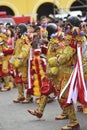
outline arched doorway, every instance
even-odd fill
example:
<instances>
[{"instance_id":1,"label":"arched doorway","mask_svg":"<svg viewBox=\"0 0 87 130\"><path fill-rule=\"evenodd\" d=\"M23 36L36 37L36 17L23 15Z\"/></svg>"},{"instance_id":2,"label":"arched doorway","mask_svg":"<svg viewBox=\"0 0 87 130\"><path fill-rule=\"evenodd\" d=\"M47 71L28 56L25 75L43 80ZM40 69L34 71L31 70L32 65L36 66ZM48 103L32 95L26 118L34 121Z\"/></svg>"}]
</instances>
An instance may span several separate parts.
<instances>
[{"instance_id":1,"label":"arched doorway","mask_svg":"<svg viewBox=\"0 0 87 130\"><path fill-rule=\"evenodd\" d=\"M43 15L48 16L50 14L54 14L52 15L57 14L58 14L59 11L56 5L53 4L48 2L49 3L45 3L40 6L39 7L37 10L37 19L41 19L39 18Z\"/></svg>"},{"instance_id":2,"label":"arched doorway","mask_svg":"<svg viewBox=\"0 0 87 130\"><path fill-rule=\"evenodd\" d=\"M71 6L70 11L75 11L79 10L83 12L81 13L85 13L86 16L87 10L87 0L78 0L74 2Z\"/></svg>"},{"instance_id":3,"label":"arched doorway","mask_svg":"<svg viewBox=\"0 0 87 130\"><path fill-rule=\"evenodd\" d=\"M6 11L7 15L11 15L14 16L15 14L12 9L6 6L0 6L0 11Z\"/></svg>"}]
</instances>

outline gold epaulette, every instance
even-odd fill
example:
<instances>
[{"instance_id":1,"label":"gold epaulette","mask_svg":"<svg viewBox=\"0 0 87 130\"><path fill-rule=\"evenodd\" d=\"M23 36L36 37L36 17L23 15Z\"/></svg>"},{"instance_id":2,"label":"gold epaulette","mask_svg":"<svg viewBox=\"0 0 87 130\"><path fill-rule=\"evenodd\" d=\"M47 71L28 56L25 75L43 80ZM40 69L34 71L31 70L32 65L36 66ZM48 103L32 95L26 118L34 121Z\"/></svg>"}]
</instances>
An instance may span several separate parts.
<instances>
[{"instance_id":1,"label":"gold epaulette","mask_svg":"<svg viewBox=\"0 0 87 130\"><path fill-rule=\"evenodd\" d=\"M86 37L84 36L79 36L79 34L76 38L77 41L80 42L85 42L86 41Z\"/></svg>"},{"instance_id":2,"label":"gold epaulette","mask_svg":"<svg viewBox=\"0 0 87 130\"><path fill-rule=\"evenodd\" d=\"M31 43L29 40L28 36L24 35L22 35L21 38L22 39L24 44L28 44Z\"/></svg>"},{"instance_id":3,"label":"gold epaulette","mask_svg":"<svg viewBox=\"0 0 87 130\"><path fill-rule=\"evenodd\" d=\"M66 37L66 41L71 41L72 37L73 36L68 34Z\"/></svg>"},{"instance_id":4,"label":"gold epaulette","mask_svg":"<svg viewBox=\"0 0 87 130\"><path fill-rule=\"evenodd\" d=\"M85 42L86 40L86 36L85 38L84 30L83 32L80 28L76 27L73 27L72 30L72 35L76 36L75 37L75 40L78 42ZM75 34L74 35L74 33L75 33Z\"/></svg>"},{"instance_id":5,"label":"gold epaulette","mask_svg":"<svg viewBox=\"0 0 87 130\"><path fill-rule=\"evenodd\" d=\"M8 40L8 36L7 38L6 34L0 33L0 38L3 38L1 39L7 42Z\"/></svg>"},{"instance_id":6,"label":"gold epaulette","mask_svg":"<svg viewBox=\"0 0 87 130\"><path fill-rule=\"evenodd\" d=\"M64 42L64 33L60 31L60 32L57 33L53 35L50 41L50 44L57 44L61 42Z\"/></svg>"}]
</instances>

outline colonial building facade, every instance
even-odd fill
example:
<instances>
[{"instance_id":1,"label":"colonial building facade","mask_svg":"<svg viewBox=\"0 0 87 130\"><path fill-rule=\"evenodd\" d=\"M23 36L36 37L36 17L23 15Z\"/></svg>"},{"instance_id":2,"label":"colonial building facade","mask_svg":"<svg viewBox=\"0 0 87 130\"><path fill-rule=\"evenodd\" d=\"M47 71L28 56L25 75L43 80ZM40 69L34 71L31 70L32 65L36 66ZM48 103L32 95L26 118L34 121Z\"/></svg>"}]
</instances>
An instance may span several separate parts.
<instances>
[{"instance_id":1,"label":"colonial building facade","mask_svg":"<svg viewBox=\"0 0 87 130\"><path fill-rule=\"evenodd\" d=\"M33 18L40 17L42 15L56 14L58 13L67 12L71 9L75 9L71 7L79 5L80 6L84 4L82 3L86 4L86 0L77 0L79 1L75 0L0 0L0 11L5 11L8 13L6 14L15 15L29 15L33 17Z\"/></svg>"}]
</instances>

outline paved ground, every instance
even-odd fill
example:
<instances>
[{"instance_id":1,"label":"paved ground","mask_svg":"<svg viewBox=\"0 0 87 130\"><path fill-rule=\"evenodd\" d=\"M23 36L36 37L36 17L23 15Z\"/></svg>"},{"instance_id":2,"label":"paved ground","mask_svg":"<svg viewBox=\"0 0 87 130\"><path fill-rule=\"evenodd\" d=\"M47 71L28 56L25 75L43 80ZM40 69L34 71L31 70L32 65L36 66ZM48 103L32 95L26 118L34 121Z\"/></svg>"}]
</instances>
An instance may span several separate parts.
<instances>
[{"instance_id":1,"label":"paved ground","mask_svg":"<svg viewBox=\"0 0 87 130\"><path fill-rule=\"evenodd\" d=\"M35 102L28 104L20 104L22 103L14 104L12 101L13 99L17 97L17 89L15 88L10 91L6 92L0 92L0 130L61 130L61 127L65 125L66 125L66 124L68 120L60 121L55 121L55 119L54 119L56 115L58 115L61 111L61 110L56 100L52 103L47 104L44 114L42 118L43 119L39 119L29 114L28 115L27 109L31 109L36 108L37 104L36 106ZM81 126L81 130L87 130L87 115L85 115L82 113L77 113L77 116Z\"/></svg>"}]
</instances>

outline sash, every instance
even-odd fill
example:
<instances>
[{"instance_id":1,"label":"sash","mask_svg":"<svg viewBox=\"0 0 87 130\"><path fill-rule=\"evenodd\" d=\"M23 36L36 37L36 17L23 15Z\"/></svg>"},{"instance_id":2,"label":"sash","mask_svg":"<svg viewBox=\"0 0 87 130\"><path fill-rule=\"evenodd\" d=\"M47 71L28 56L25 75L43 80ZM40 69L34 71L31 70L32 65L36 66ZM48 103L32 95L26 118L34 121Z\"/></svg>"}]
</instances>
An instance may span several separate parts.
<instances>
[{"instance_id":1,"label":"sash","mask_svg":"<svg viewBox=\"0 0 87 130\"><path fill-rule=\"evenodd\" d=\"M30 49L30 53L28 61L28 87L30 90L31 86L31 72L30 74L31 70L30 72L31 65L30 64L32 57L32 46Z\"/></svg>"},{"instance_id":2,"label":"sash","mask_svg":"<svg viewBox=\"0 0 87 130\"><path fill-rule=\"evenodd\" d=\"M86 85L84 79L83 71L82 62L82 52L81 54L82 50L81 47L77 46L77 59L76 64L72 73L71 74L69 79L67 83L61 92L59 98L61 98L66 89L69 87L68 95L67 99L67 103L71 103L73 100L73 103L77 103L77 99L81 104L85 104L83 103L87 102L87 94Z\"/></svg>"}]
</instances>

